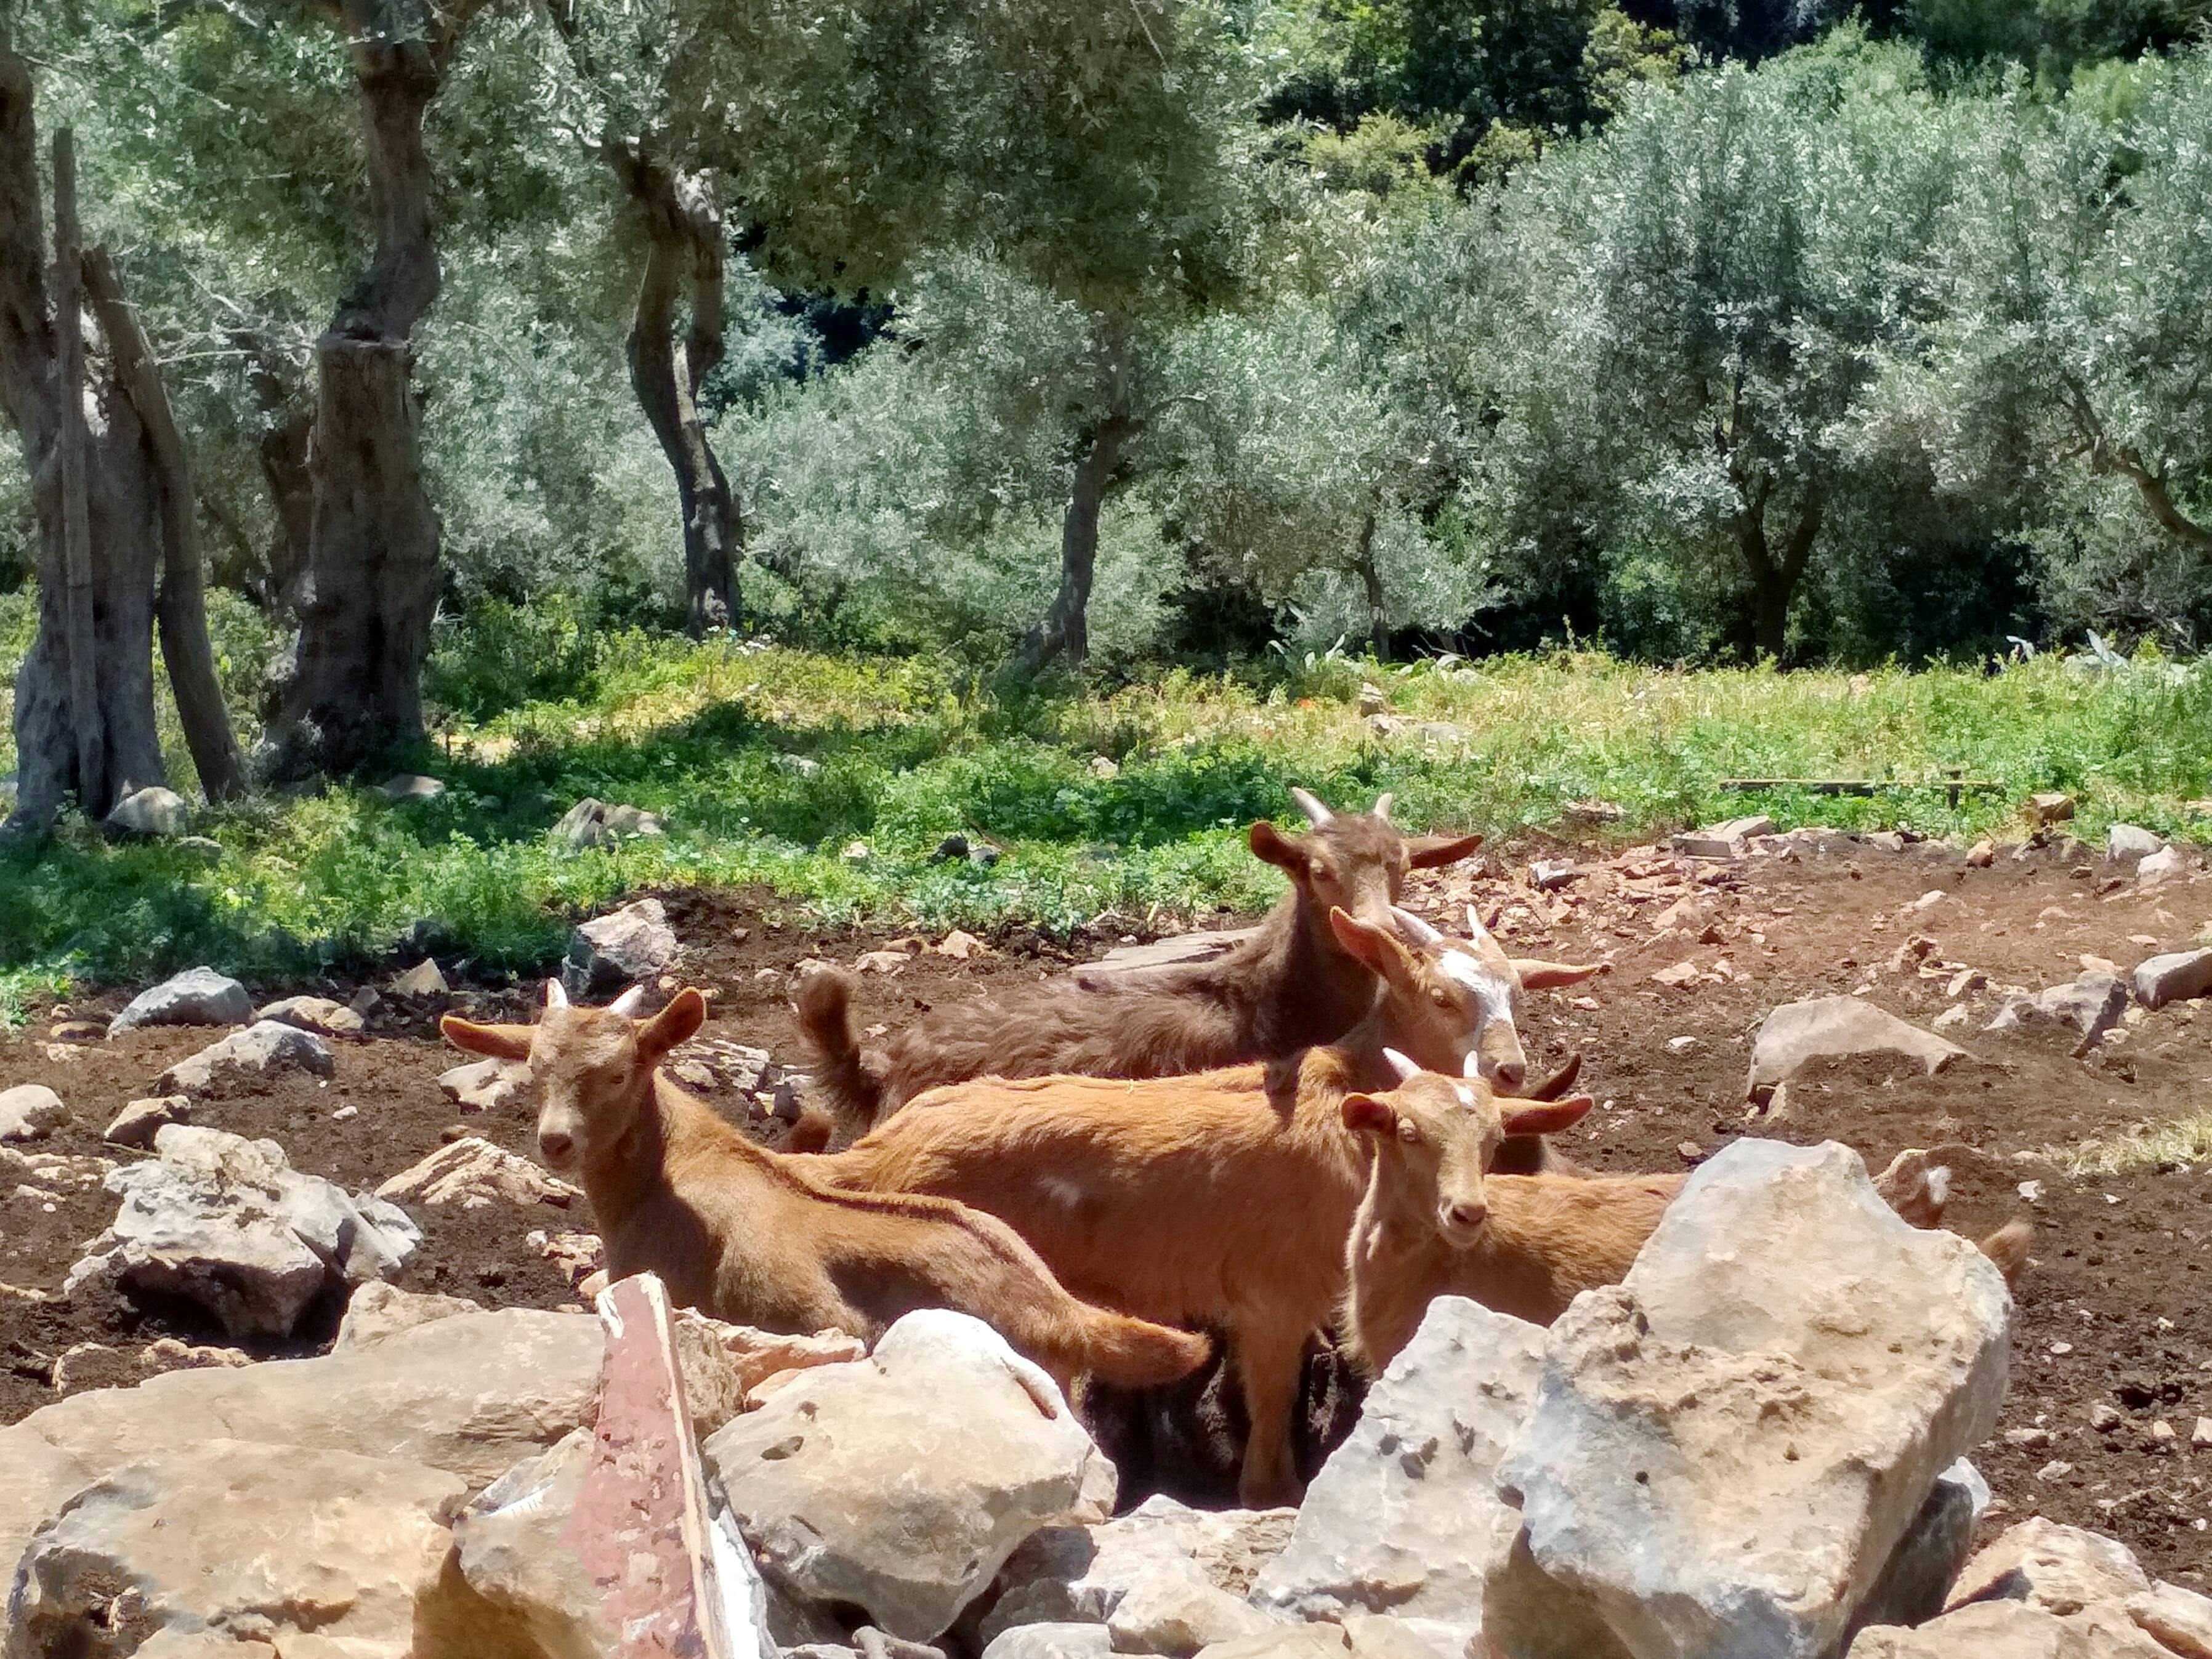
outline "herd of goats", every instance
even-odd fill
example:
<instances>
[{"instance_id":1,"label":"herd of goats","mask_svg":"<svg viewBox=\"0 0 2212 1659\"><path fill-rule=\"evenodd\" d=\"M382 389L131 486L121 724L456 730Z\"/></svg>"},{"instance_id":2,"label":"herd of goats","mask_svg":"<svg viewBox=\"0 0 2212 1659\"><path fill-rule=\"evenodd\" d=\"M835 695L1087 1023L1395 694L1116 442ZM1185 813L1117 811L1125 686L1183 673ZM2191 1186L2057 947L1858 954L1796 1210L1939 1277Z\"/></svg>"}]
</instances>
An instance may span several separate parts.
<instances>
[{"instance_id":1,"label":"herd of goats","mask_svg":"<svg viewBox=\"0 0 2212 1659\"><path fill-rule=\"evenodd\" d=\"M546 1164L579 1178L599 1221L611 1276L657 1273L676 1301L725 1321L795 1334L836 1327L869 1339L914 1308L951 1307L983 1320L1059 1379L1145 1389L1188 1376L1224 1336L1249 1418L1238 1497L1253 1508L1298 1501L1292 1425L1308 1343L1332 1328L1357 1366L1371 1376L1407 1344L1433 1297L1458 1294L1517 1317L1549 1324L1580 1291L1620 1281L1685 1177L1597 1175L1575 1166L1542 1138L1577 1122L1593 1102L1571 1090L1580 1060L1530 1086L1516 1021L1522 990L1576 984L1598 969L1509 957L1471 909L1467 939L1449 937L1395 904L1409 870L1448 866L1477 849L1480 836L1406 836L1390 821L1387 793L1366 813L1338 813L1297 790L1305 834L1253 824L1250 849L1290 877L1293 890L1248 940L1214 961L1136 973L1076 975L933 1010L872 1051L854 1027L847 974L817 968L798 988L797 1008L828 1109L811 1107L787 1152L763 1149L656 1068L704 1022L705 999L689 988L645 1018L640 987L601 1009L572 1006L555 980L535 1026L443 1021L447 1041L471 1053L528 1062L541 1097L537 1139ZM1942 1185L1904 1158L1876 1185L1915 1225L1940 1222ZM2010 1281L2025 1263L2030 1233L2015 1222L1981 1244Z\"/></svg>"}]
</instances>

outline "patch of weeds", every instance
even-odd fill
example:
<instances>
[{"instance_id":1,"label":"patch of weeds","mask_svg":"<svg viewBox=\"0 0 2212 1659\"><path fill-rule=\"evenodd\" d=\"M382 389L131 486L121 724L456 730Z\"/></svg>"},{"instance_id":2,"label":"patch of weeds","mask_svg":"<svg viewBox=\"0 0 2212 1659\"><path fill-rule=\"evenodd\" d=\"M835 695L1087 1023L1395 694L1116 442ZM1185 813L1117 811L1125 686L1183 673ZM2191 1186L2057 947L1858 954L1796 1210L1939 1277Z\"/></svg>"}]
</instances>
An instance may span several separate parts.
<instances>
[{"instance_id":1,"label":"patch of weeds","mask_svg":"<svg viewBox=\"0 0 2212 1659\"><path fill-rule=\"evenodd\" d=\"M2202 1114L2154 1127L2148 1126L2124 1136L2045 1149L2040 1155L2076 1177L2118 1176L2177 1168L2212 1160L2212 1114Z\"/></svg>"}]
</instances>

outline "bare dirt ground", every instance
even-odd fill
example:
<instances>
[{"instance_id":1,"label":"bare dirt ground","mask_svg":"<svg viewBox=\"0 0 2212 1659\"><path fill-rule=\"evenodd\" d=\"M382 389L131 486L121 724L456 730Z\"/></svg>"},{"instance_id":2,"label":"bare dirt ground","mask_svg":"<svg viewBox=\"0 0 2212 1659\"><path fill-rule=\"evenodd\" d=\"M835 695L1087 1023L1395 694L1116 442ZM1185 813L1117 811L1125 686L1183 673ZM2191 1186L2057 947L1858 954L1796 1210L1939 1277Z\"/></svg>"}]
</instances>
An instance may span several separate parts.
<instances>
[{"instance_id":1,"label":"bare dirt ground","mask_svg":"<svg viewBox=\"0 0 2212 1659\"><path fill-rule=\"evenodd\" d=\"M1835 837L1781 858L1702 866L1650 854L1590 859L1577 878L1548 894L1528 887L1527 857L1575 858L1573 848L1522 848L1515 862L1419 878L1413 906L1456 932L1468 899L1504 908L1499 933L1516 953L1613 961L1613 970L1573 992L1531 995L1522 1024L1539 1070L1578 1048L1600 1108L1565 1143L1574 1158L1606 1170L1679 1169L1746 1133L1848 1142L1876 1168L1905 1146L1943 1147L1958 1178L1948 1221L1972 1236L2024 1213L2039 1230L2034 1263L2021 1288L2010 1394L2000 1433L1976 1455L1997 1494L1992 1527L2037 1512L2121 1536L2156 1574L2212 1590L2212 1446L2191 1446L2194 1425L2212 1409L2212 1162L2073 1178L2042 1153L2203 1113L2212 1064L2212 1006L2183 1005L2147 1015L2084 1056L2060 1038L1982 1032L2006 984L2034 988L2073 978L2088 955L2128 968L2145 956L2191 944L2212 919L2212 883L2201 877L2141 890L2078 848L2057 847L1971 871L1957 850ZM332 1080L294 1074L198 1103L194 1121L277 1140L298 1167L353 1187L374 1186L459 1133L531 1151L529 1107L464 1115L434 1080L455 1059L434 1036L440 1006L525 1018L533 987L475 987L434 1005L386 1000L365 1042L339 1045ZM189 1308L137 1305L105 1292L34 1302L17 1291L57 1291L70 1265L112 1217L115 1200L94 1187L53 1192L1 1169L0 1423L52 1401L56 1359L81 1342L118 1349L72 1363L71 1388L136 1379L134 1352L158 1336L221 1340ZM851 961L883 936L815 929L771 896L748 893L665 896L687 954L683 976L715 994L708 1036L751 1044L803 1066L786 999L790 969L811 956ZM1743 1093L1753 1032L1771 1006L1803 997L1851 991L1923 1026L1945 1009L1961 968L1991 981L1959 995L1972 1018L1948 1033L1977 1058L1930 1079L1857 1060L1794 1083L1784 1121L1749 1119ZM214 1033L149 1030L109 1042L58 1042L60 1021L107 1017L130 994L120 987L53 1011L0 1042L0 1086L43 1081L70 1103L75 1124L28 1152L135 1158L99 1139L108 1117ZM575 1293L526 1235L589 1229L582 1204L575 1211L416 1208L428 1238L401 1283L500 1304L568 1305ZM1062 947L1010 933L971 962L922 954L894 975L866 977L862 1018L893 1023L937 1000L1056 971L1121 942L1106 936ZM333 1309L289 1343L257 1354L313 1352L335 1328ZM257 997L310 989L345 997L355 986L252 986Z\"/></svg>"}]
</instances>

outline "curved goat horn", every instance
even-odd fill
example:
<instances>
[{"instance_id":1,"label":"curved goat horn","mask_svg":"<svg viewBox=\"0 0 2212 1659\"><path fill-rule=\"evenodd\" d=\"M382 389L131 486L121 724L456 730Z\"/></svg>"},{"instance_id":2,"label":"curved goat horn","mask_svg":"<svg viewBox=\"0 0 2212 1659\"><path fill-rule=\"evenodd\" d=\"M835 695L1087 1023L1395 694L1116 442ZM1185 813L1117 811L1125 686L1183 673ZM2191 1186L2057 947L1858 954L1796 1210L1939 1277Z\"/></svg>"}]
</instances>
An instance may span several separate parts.
<instances>
[{"instance_id":1,"label":"curved goat horn","mask_svg":"<svg viewBox=\"0 0 2212 1659\"><path fill-rule=\"evenodd\" d=\"M1390 815L1395 799L1395 792L1386 791L1377 796L1372 810L1373 816L1387 823L1390 821Z\"/></svg>"},{"instance_id":2,"label":"curved goat horn","mask_svg":"<svg viewBox=\"0 0 2212 1659\"><path fill-rule=\"evenodd\" d=\"M1416 947L1430 947L1440 943L1444 936L1437 930L1420 918L1394 904L1391 908L1391 916L1399 932L1407 943Z\"/></svg>"},{"instance_id":3,"label":"curved goat horn","mask_svg":"<svg viewBox=\"0 0 2212 1659\"><path fill-rule=\"evenodd\" d=\"M1293 787L1289 792L1292 800L1304 814L1313 827L1324 827L1334 821L1334 813L1310 792Z\"/></svg>"},{"instance_id":4,"label":"curved goat horn","mask_svg":"<svg viewBox=\"0 0 2212 1659\"><path fill-rule=\"evenodd\" d=\"M545 981L544 1004L548 1012L564 1010L568 1006L568 1000L560 978L555 975Z\"/></svg>"},{"instance_id":5,"label":"curved goat horn","mask_svg":"<svg viewBox=\"0 0 2212 1659\"><path fill-rule=\"evenodd\" d=\"M1578 1077L1583 1060L1582 1052L1577 1051L1571 1055L1551 1077L1525 1089L1519 1098L1540 1102L1554 1102L1563 1097Z\"/></svg>"},{"instance_id":6,"label":"curved goat horn","mask_svg":"<svg viewBox=\"0 0 2212 1659\"><path fill-rule=\"evenodd\" d=\"M1397 1074L1399 1081L1402 1084L1419 1075L1421 1068L1406 1055L1394 1048L1385 1047L1382 1051L1385 1059Z\"/></svg>"},{"instance_id":7,"label":"curved goat horn","mask_svg":"<svg viewBox=\"0 0 2212 1659\"><path fill-rule=\"evenodd\" d=\"M635 1016L644 1000L644 988L642 985L634 985L619 995L609 1006L609 1012L628 1018Z\"/></svg>"}]
</instances>

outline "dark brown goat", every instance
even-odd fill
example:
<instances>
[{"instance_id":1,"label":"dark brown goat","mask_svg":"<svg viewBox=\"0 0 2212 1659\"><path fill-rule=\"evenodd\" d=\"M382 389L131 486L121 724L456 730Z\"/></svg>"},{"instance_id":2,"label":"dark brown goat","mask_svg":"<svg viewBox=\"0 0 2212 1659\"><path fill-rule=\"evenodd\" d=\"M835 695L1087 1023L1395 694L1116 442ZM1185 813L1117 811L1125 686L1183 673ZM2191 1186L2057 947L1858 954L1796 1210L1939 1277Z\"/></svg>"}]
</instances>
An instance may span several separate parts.
<instances>
[{"instance_id":1,"label":"dark brown goat","mask_svg":"<svg viewBox=\"0 0 2212 1659\"><path fill-rule=\"evenodd\" d=\"M1179 1076L1231 1065L1284 1058L1308 1046L1336 1041L1369 1012L1378 988L1375 974L1340 947L1328 922L1333 908L1385 929L1408 870L1448 866L1476 850L1480 836L1405 837L1389 820L1387 793L1370 813L1335 814L1305 791L1291 791L1312 825L1306 835L1287 835L1264 820L1249 827L1250 850L1291 878L1294 888L1246 941L1215 961L1109 981L1060 980L939 1008L890 1037L879 1052L863 1052L850 1010L853 980L840 969L818 970L799 986L795 1008L814 1056L814 1073L847 1134L864 1133L927 1089L986 1075L1014 1079L1054 1074L1133 1079Z\"/></svg>"}]
</instances>

